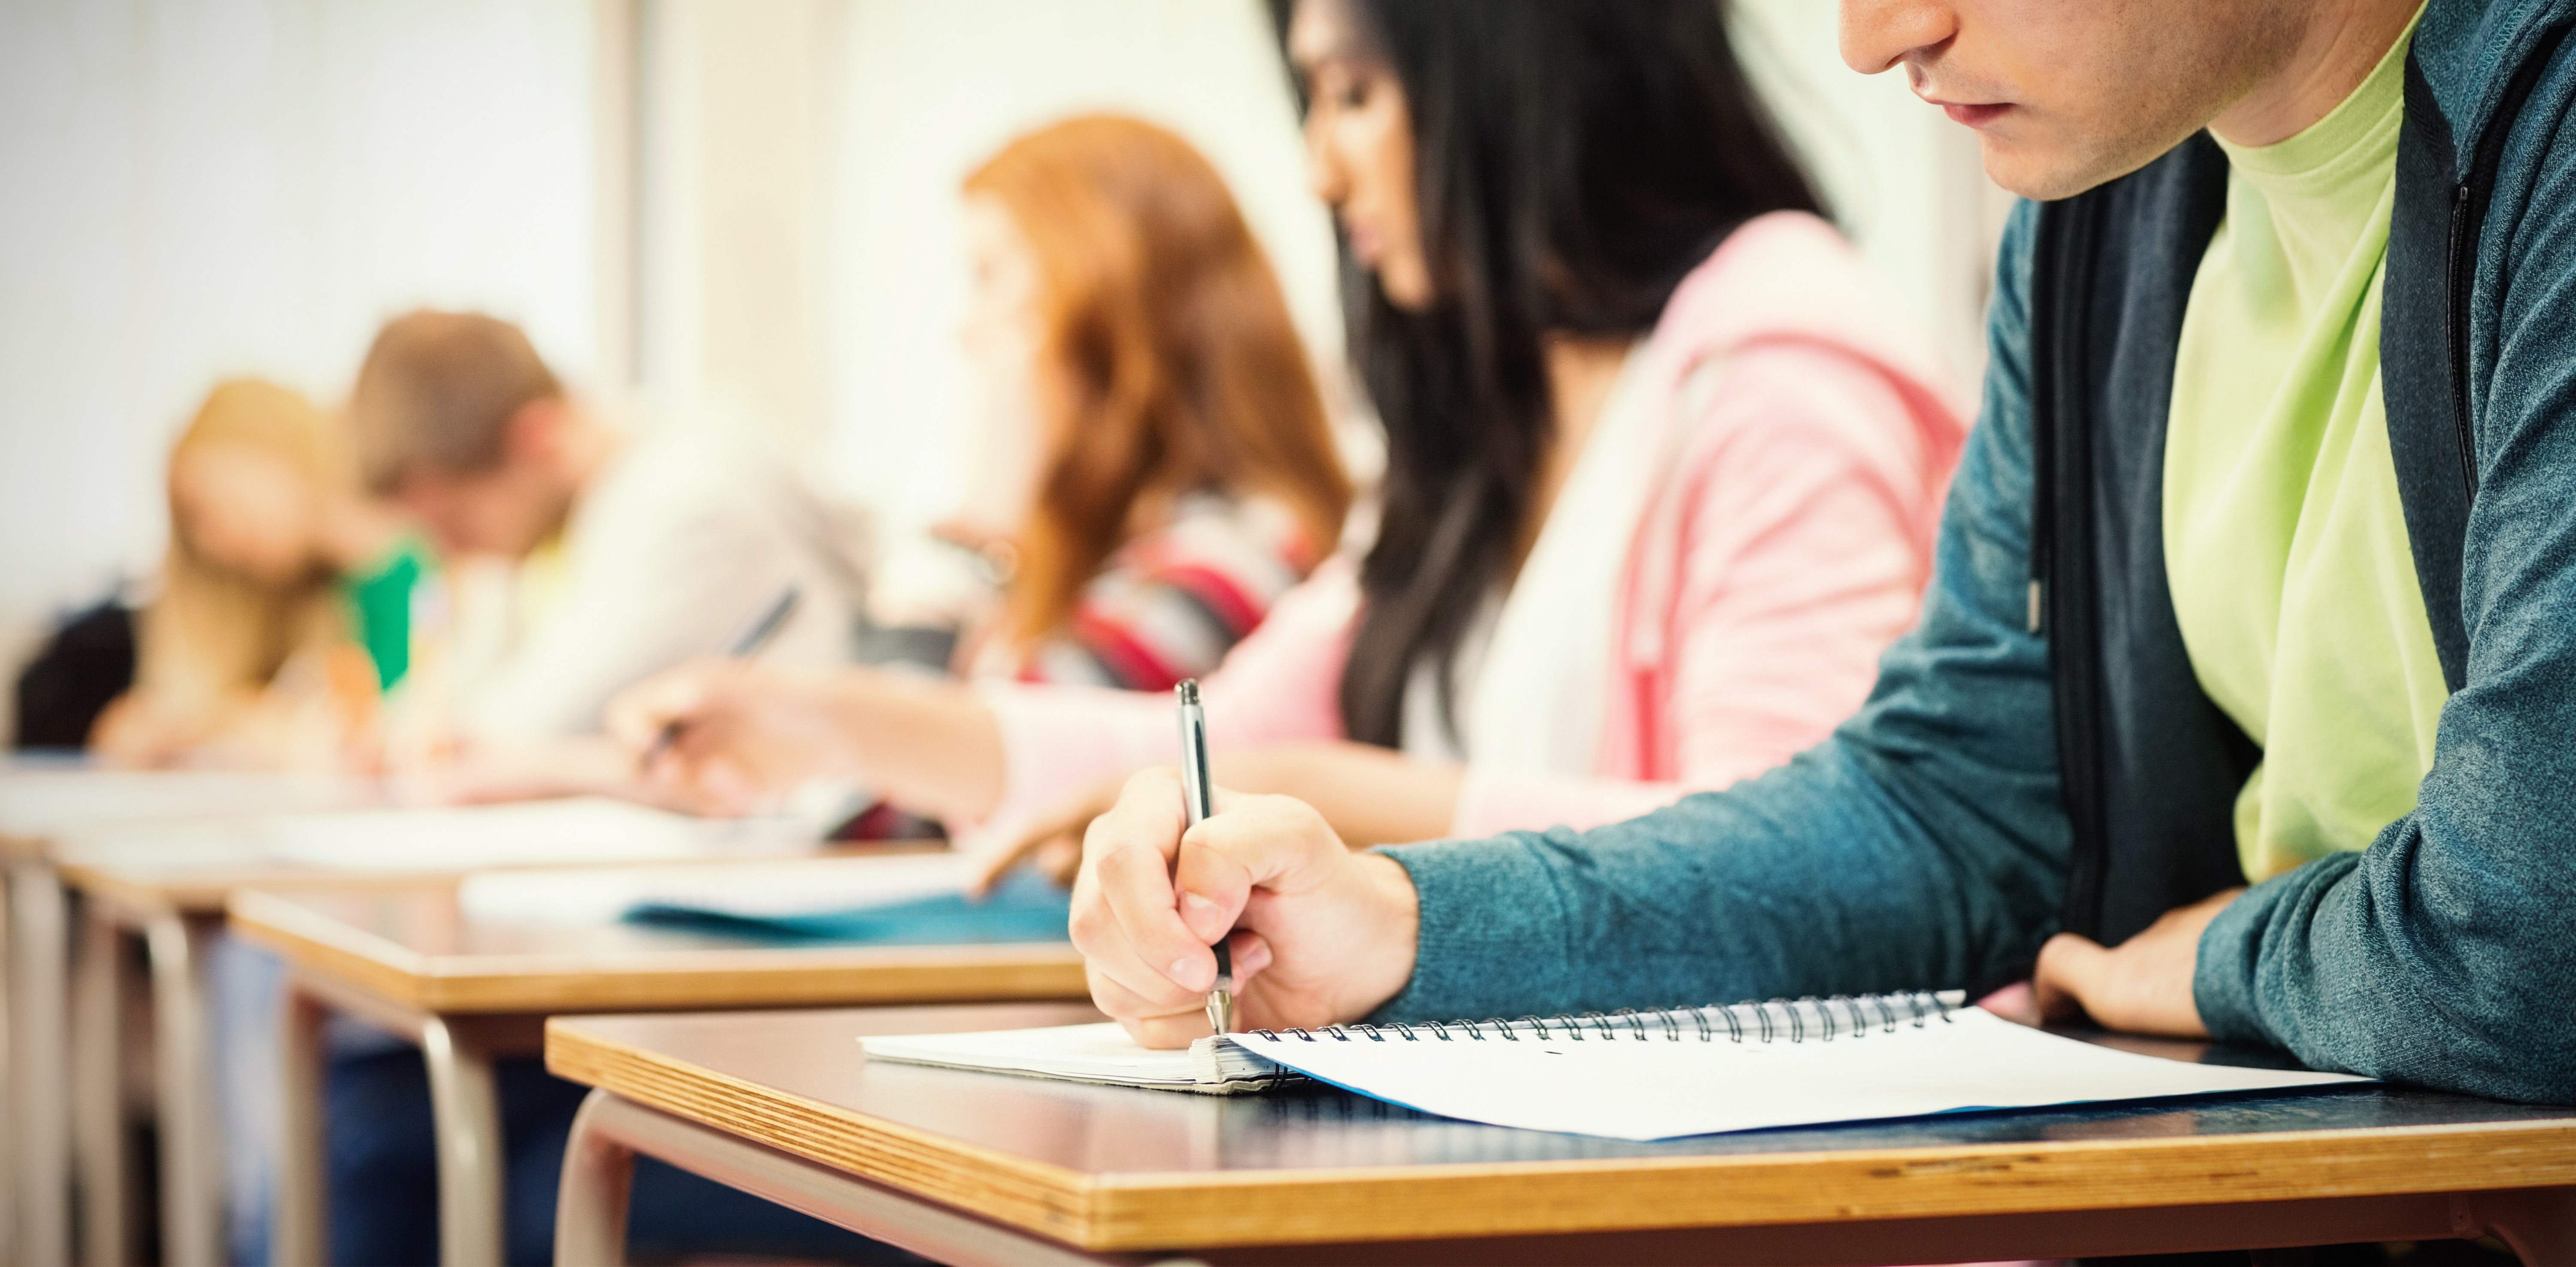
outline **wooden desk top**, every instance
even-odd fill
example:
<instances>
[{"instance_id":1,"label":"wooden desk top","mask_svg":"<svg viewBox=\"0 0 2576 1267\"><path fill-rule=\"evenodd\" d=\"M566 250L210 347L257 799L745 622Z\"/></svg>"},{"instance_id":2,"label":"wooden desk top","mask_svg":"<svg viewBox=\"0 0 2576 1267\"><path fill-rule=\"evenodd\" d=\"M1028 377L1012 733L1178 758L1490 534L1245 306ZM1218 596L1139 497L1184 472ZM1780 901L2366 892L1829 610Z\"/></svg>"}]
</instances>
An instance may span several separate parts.
<instances>
[{"instance_id":1,"label":"wooden desk top","mask_svg":"<svg viewBox=\"0 0 2576 1267\"><path fill-rule=\"evenodd\" d=\"M415 1011L445 1014L573 1012L630 1009L793 1006L899 1002L1081 998L1086 992L1080 958L1068 944L941 946L813 946L764 942L624 924L508 924L468 919L458 905L452 881L236 892L229 905L232 928L245 938L273 949L300 970Z\"/></svg>"},{"instance_id":2,"label":"wooden desk top","mask_svg":"<svg viewBox=\"0 0 2576 1267\"><path fill-rule=\"evenodd\" d=\"M954 1007L708 1015L554 1017L546 1026L546 1064L555 1073L875 1181L1093 1250L1178 1249L2104 1210L2559 1185L2576 1182L2576 1110L2515 1106L2425 1091L2377 1086L2324 1094L1979 1115L1637 1143L1504 1129L1433 1118L1328 1088L1227 1099L865 1061L855 1036L1049 1023L1038 1010Z\"/></svg>"}]
</instances>

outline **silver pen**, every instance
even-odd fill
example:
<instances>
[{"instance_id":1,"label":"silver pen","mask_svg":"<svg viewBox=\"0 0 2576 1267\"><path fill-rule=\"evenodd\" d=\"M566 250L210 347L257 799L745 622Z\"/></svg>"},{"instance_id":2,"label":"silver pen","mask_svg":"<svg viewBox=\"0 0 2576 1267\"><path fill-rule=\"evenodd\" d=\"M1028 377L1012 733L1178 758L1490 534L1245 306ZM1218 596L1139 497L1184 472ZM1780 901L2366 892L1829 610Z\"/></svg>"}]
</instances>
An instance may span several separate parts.
<instances>
[{"instance_id":1,"label":"silver pen","mask_svg":"<svg viewBox=\"0 0 2576 1267\"><path fill-rule=\"evenodd\" d=\"M1213 813L1213 786L1209 768L1205 720L1197 680L1188 678L1177 685L1185 807L1188 823L1195 825ZM1231 1033L1234 1017L1234 982L1228 938L1222 935L1212 948L1218 972L1206 1002L1206 1014L1215 1034Z\"/></svg>"}]
</instances>

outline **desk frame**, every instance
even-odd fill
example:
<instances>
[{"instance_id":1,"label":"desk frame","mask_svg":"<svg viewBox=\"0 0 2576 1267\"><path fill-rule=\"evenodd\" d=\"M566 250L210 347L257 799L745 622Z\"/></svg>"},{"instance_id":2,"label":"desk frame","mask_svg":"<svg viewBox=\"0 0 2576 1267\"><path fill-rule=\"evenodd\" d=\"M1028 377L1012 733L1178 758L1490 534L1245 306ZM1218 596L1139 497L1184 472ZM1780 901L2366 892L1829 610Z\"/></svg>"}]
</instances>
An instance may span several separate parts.
<instances>
[{"instance_id":1,"label":"desk frame","mask_svg":"<svg viewBox=\"0 0 2576 1267\"><path fill-rule=\"evenodd\" d=\"M71 1251L69 1178L73 1128L66 1105L67 1057L63 1037L68 1027L68 898L52 866L33 854L7 863L6 937L7 1069L6 1171L10 1182L10 1238L18 1264L67 1262Z\"/></svg>"},{"instance_id":2,"label":"desk frame","mask_svg":"<svg viewBox=\"0 0 2576 1267\"><path fill-rule=\"evenodd\" d=\"M447 1267L481 1267L504 1262L506 1158L493 1070L496 1058L542 1052L545 1017L609 1011L721 1007L729 998L748 1008L942 1001L955 998L1049 1000L1081 997L1081 964L1069 947L996 944L966 948L798 948L793 963L776 963L768 950L748 947L650 952L653 963L620 970L562 963L547 955L424 955L284 903L277 896L248 889L230 899L235 930L286 959L289 970L281 1025L283 1133L271 1233L272 1261L292 1267L323 1262L327 1251L327 1191L321 1104L326 1061L321 1028L333 1010L355 1016L416 1042L427 1066L436 1136L441 1261ZM746 964L746 954L771 965Z\"/></svg>"},{"instance_id":3,"label":"desk frame","mask_svg":"<svg viewBox=\"0 0 2576 1267\"><path fill-rule=\"evenodd\" d=\"M1583 1259L1751 1267L1770 1264L1847 1265L2162 1253L2495 1235L2531 1264L2576 1263L2576 1186L1929 1218L1902 1218L1596 1233L1254 1246L1133 1254L1089 1253L595 1088L576 1117L560 1186L555 1260L559 1267L606 1267L624 1262L624 1229L634 1156L638 1153L936 1260L968 1267L1026 1264L1270 1264L1339 1256L1395 1253L1413 1264L1551 1263Z\"/></svg>"}]
</instances>

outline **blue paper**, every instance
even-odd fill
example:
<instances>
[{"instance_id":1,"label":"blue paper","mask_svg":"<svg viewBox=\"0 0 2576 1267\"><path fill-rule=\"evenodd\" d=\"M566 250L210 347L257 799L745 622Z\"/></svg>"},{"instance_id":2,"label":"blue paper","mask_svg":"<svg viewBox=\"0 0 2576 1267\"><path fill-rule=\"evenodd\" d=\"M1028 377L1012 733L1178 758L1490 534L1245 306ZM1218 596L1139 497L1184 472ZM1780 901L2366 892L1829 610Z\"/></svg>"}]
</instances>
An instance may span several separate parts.
<instances>
[{"instance_id":1,"label":"blue paper","mask_svg":"<svg viewBox=\"0 0 2576 1267\"><path fill-rule=\"evenodd\" d=\"M667 902L641 903L625 912L625 920L644 925L763 940L878 945L918 945L1068 941L1069 894L1032 870L1021 870L1003 879L983 901L950 894L885 905L786 916L756 916Z\"/></svg>"}]
</instances>

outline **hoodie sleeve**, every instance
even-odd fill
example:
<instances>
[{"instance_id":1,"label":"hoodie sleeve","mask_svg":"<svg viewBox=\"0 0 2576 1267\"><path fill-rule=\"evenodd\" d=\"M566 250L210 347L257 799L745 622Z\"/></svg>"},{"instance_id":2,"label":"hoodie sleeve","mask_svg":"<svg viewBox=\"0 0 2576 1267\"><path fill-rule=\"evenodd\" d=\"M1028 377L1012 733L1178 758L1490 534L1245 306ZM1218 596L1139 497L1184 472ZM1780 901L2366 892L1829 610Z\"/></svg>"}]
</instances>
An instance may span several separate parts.
<instances>
[{"instance_id":1,"label":"hoodie sleeve","mask_svg":"<svg viewBox=\"0 0 2576 1267\"><path fill-rule=\"evenodd\" d=\"M1932 520L1926 464L1947 457L1924 452L1906 399L1877 372L1844 353L1801 341L1751 346L1730 361L1694 432L1720 438L1685 475L1671 610L1649 614L1673 637L1657 679L1636 688L1656 696L1653 724L1670 735L1666 779L1652 780L1467 771L1452 831L1466 837L1545 823L1588 828L1645 813L1695 791L1719 789L1782 764L1825 738L1866 700L1880 655L1916 618L1927 550L1916 534Z\"/></svg>"},{"instance_id":2,"label":"hoodie sleeve","mask_svg":"<svg viewBox=\"0 0 2576 1267\"><path fill-rule=\"evenodd\" d=\"M1888 653L1864 710L1825 742L1763 776L1586 834L1566 829L1390 848L1421 895L1421 929L1414 977L1380 1014L1388 1020L1472 1017L1791 995L1998 984L2025 968L2055 925L2070 837L2058 797L2046 646L2024 626L2031 492L2031 431L2025 362L2031 214L2022 208L2008 229L1989 331L1992 357L1982 414L1950 492L1921 623Z\"/></svg>"},{"instance_id":3,"label":"hoodie sleeve","mask_svg":"<svg viewBox=\"0 0 2576 1267\"><path fill-rule=\"evenodd\" d=\"M2576 1101L2576 994L2576 761L2576 473L2576 140L2567 136L2564 104L2576 91L2576 43L2534 92L2487 223L2472 331L2472 382L2484 389L2475 429L2479 477L2465 532L2461 600L2469 644L2464 683L2441 713L2433 765L2419 786L2417 808L2359 853L2328 856L2257 886L2218 915L2201 939L2194 993L2204 1020L2219 1037L2284 1046L2308 1063L2487 1095L2552 1104ZM2503 191L2529 188L2519 205Z\"/></svg>"}]
</instances>

